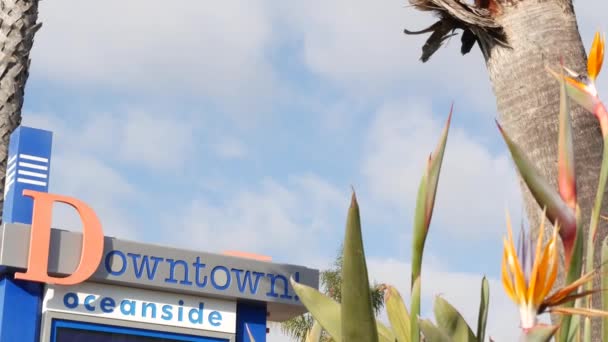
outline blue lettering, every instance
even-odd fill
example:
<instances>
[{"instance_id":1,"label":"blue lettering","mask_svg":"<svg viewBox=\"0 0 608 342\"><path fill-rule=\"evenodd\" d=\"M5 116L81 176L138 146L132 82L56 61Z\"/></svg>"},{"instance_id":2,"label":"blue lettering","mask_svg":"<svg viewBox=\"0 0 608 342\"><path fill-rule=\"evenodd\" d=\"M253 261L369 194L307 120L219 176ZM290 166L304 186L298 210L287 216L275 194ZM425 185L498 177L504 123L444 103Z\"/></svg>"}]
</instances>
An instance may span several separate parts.
<instances>
[{"instance_id":1,"label":"blue lettering","mask_svg":"<svg viewBox=\"0 0 608 342\"><path fill-rule=\"evenodd\" d=\"M221 325L222 317L220 312L216 311L213 311L209 314L208 319L209 323L213 326L217 326Z\"/></svg>"},{"instance_id":2,"label":"blue lettering","mask_svg":"<svg viewBox=\"0 0 608 342\"><path fill-rule=\"evenodd\" d=\"M260 278L264 276L264 273L254 271L253 274L255 276L255 280L252 282L251 271L246 271L242 281L241 280L241 275L245 270L232 268L231 270L235 273L238 288L241 293L244 293L248 282L250 294L251 293L256 295L260 279Z\"/></svg>"},{"instance_id":3,"label":"blue lettering","mask_svg":"<svg viewBox=\"0 0 608 342\"><path fill-rule=\"evenodd\" d=\"M286 277L282 275L279 275L267 274L268 278L269 277L271 282L270 287L270 292L266 293L267 296L272 297L278 297L283 298L290 299L293 297L289 295L288 290L288 281ZM275 287L277 282L277 279L283 281L283 294L279 295L276 291Z\"/></svg>"},{"instance_id":4,"label":"blue lettering","mask_svg":"<svg viewBox=\"0 0 608 342\"><path fill-rule=\"evenodd\" d=\"M182 305L185 303L181 300L179 300L178 303L180 305L178 309L178 321L182 322L181 321L183 320L183 309Z\"/></svg>"},{"instance_id":5,"label":"blue lettering","mask_svg":"<svg viewBox=\"0 0 608 342\"><path fill-rule=\"evenodd\" d=\"M230 286L231 282L231 278L229 270L224 266L215 266L211 272L211 282L214 288L218 289L219 290L225 290ZM218 280L216 276L216 272L221 269L225 274L224 279L225 277L225 282L222 286L218 284Z\"/></svg>"},{"instance_id":6,"label":"blue lettering","mask_svg":"<svg viewBox=\"0 0 608 342\"><path fill-rule=\"evenodd\" d=\"M156 318L156 304L154 303L148 303L144 302L143 304L142 302L142 317L147 317L146 312L147 312L147 308L151 306L152 310L151 318Z\"/></svg>"},{"instance_id":7,"label":"blue lettering","mask_svg":"<svg viewBox=\"0 0 608 342\"><path fill-rule=\"evenodd\" d=\"M197 286L198 287L203 288L206 286L207 282L207 276L204 276L202 282L200 280L200 271L201 269L206 267L206 264L204 264L200 263L200 257L197 256L196 261L193 265L195 268L195 282Z\"/></svg>"},{"instance_id":8,"label":"blue lettering","mask_svg":"<svg viewBox=\"0 0 608 342\"><path fill-rule=\"evenodd\" d=\"M93 295L88 295L84 300L84 307L89 311L95 311L95 306L91 305L91 303L95 300L95 296Z\"/></svg>"},{"instance_id":9,"label":"blue lettering","mask_svg":"<svg viewBox=\"0 0 608 342\"><path fill-rule=\"evenodd\" d=\"M162 314L161 319L166 320L171 320L173 316L172 311L172 306L170 305L163 305L162 308L163 316Z\"/></svg>"},{"instance_id":10,"label":"blue lettering","mask_svg":"<svg viewBox=\"0 0 608 342\"><path fill-rule=\"evenodd\" d=\"M135 301L124 299L126 300L121 301L120 306L121 313L124 315L128 315L135 316L136 306ZM128 304L129 308L128 311L126 308Z\"/></svg>"},{"instance_id":11,"label":"blue lettering","mask_svg":"<svg viewBox=\"0 0 608 342\"><path fill-rule=\"evenodd\" d=\"M137 279L140 279L142 276L144 268L145 267L148 280L154 280L157 269L159 262L161 262L165 259L163 258L152 256L148 257L147 255L141 256L140 254L128 253L126 254L131 258L133 262L134 272ZM153 266L150 265L149 259L153 260ZM142 259L141 263L137 264L140 258Z\"/></svg>"},{"instance_id":12,"label":"blue lettering","mask_svg":"<svg viewBox=\"0 0 608 342\"><path fill-rule=\"evenodd\" d=\"M295 272L293 276L295 282L299 283L299 272ZM294 299L295 301L299 301L299 297L296 295L294 295Z\"/></svg>"},{"instance_id":13,"label":"blue lettering","mask_svg":"<svg viewBox=\"0 0 608 342\"><path fill-rule=\"evenodd\" d=\"M73 292L69 292L64 295L63 302L65 307L71 309L72 309L76 308L79 304L78 296L74 293Z\"/></svg>"},{"instance_id":14,"label":"blue lettering","mask_svg":"<svg viewBox=\"0 0 608 342\"><path fill-rule=\"evenodd\" d=\"M116 250L112 250L106 254L105 261L105 268L107 272L111 275L116 276L121 276L126 271L127 265L127 260L125 255L123 252ZM115 271L112 270L112 261L114 260L113 256L115 255L118 256L122 261L122 265L120 269L121 270Z\"/></svg>"},{"instance_id":15,"label":"blue lettering","mask_svg":"<svg viewBox=\"0 0 608 342\"><path fill-rule=\"evenodd\" d=\"M182 265L183 267L184 272L184 276L183 280L179 281L180 284L188 285L192 285L192 281L189 281L188 272L189 265L183 260L165 259L170 265L170 277L165 279L165 282L171 283L175 283L179 282L175 279L175 269L177 265Z\"/></svg>"},{"instance_id":16,"label":"blue lettering","mask_svg":"<svg viewBox=\"0 0 608 342\"><path fill-rule=\"evenodd\" d=\"M116 304L113 298L108 297L104 297L100 302L100 306L101 310L105 313L111 313L113 312L116 305Z\"/></svg>"},{"instance_id":17,"label":"blue lettering","mask_svg":"<svg viewBox=\"0 0 608 342\"><path fill-rule=\"evenodd\" d=\"M200 302L199 303L199 308L197 309L190 309L188 316L189 318L190 323L195 324L203 324L203 315L204 303ZM198 318L193 318L193 315L198 315Z\"/></svg>"}]
</instances>

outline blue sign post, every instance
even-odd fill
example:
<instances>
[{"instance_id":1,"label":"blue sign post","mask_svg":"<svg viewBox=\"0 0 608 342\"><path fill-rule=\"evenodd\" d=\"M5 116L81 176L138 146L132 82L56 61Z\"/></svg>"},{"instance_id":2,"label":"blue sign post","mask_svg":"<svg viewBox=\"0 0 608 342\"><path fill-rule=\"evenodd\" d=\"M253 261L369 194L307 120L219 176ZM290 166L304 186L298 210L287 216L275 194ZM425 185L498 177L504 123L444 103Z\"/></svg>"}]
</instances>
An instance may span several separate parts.
<instances>
[{"instance_id":1,"label":"blue sign post","mask_svg":"<svg viewBox=\"0 0 608 342\"><path fill-rule=\"evenodd\" d=\"M4 195L4 202L2 223L16 223L31 224L32 219L33 199L23 196L23 190L28 189L41 192L48 192L51 150L52 146L52 132L28 127L20 126L11 135L9 146ZM0 277L0 342L39 342L39 336L41 309L41 302L43 291L43 284L18 280L13 279L13 273L5 272Z\"/></svg>"}]
</instances>

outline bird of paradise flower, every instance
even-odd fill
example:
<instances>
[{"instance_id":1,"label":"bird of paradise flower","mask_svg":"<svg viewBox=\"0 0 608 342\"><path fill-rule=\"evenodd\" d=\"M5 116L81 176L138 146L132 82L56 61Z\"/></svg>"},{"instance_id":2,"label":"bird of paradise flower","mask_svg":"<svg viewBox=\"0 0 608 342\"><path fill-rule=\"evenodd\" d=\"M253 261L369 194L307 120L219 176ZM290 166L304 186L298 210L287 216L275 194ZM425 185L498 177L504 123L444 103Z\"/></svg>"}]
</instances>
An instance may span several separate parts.
<instances>
[{"instance_id":1,"label":"bird of paradise flower","mask_svg":"<svg viewBox=\"0 0 608 342\"><path fill-rule=\"evenodd\" d=\"M589 317L600 316L608 316L608 312L589 308L580 308L558 307L563 304L581 298L589 296L600 291L596 289L577 292L580 287L593 279L596 274L596 270L590 271L571 283L554 291L550 296L549 293L553 287L557 277L558 265L557 234L559 227L554 228L550 239L543 245L543 236L545 228L543 219L540 226L539 233L535 248L533 249L534 240L522 228L517 251L514 243L510 217L507 212L507 236L503 239L504 245L502 267L502 282L508 296L517 304L520 314L521 327L525 332L538 326L538 316L546 312L565 315L580 315Z\"/></svg>"}]
</instances>

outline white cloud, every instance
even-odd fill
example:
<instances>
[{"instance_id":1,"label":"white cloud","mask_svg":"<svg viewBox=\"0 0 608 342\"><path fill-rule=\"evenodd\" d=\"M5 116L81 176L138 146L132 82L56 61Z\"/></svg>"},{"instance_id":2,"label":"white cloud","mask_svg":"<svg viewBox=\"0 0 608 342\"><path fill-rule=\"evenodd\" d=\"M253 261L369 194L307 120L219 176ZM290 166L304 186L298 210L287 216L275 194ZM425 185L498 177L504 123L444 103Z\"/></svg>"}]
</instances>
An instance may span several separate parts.
<instances>
[{"instance_id":1,"label":"white cloud","mask_svg":"<svg viewBox=\"0 0 608 342\"><path fill-rule=\"evenodd\" d=\"M446 41L447 48L440 49L427 64L420 62L421 49L428 35L406 36L403 32L404 28L415 30L425 28L437 20L429 13L423 13L412 8L402 1L396 0L373 2L362 0L340 0L328 2L317 0L302 2L291 2L283 4L279 11L294 38L302 41L302 61L312 73L331 83L354 93L353 98L364 99L380 98L390 94L401 94L411 92L424 92L442 96L448 91L455 98L459 98L484 111L494 111L494 99L491 93L482 55L477 47L468 55L460 56L460 37ZM455 61L459 67L454 67Z\"/></svg>"},{"instance_id":2,"label":"white cloud","mask_svg":"<svg viewBox=\"0 0 608 342\"><path fill-rule=\"evenodd\" d=\"M313 252L319 249L320 237L333 238L340 232L328 220L330 213L345 212L348 204L347 191L343 193L322 179L314 175L292 176L286 184L267 179L251 189L239 191L222 199L219 203L215 203L204 197L195 197L185 211L166 218L166 224L172 224L171 238L181 246L217 252L228 250L240 250L274 256L279 255L289 255L289 262L295 262L306 257L314 257Z\"/></svg>"},{"instance_id":3,"label":"white cloud","mask_svg":"<svg viewBox=\"0 0 608 342\"><path fill-rule=\"evenodd\" d=\"M456 226L459 233L466 232L466 238L486 236L500 230L502 226L505 203L512 209L518 210L520 201L518 185L516 181L514 168L508 156L503 154L496 155L492 153L482 144L459 128L459 112L456 111L453 118L441 172L434 214L434 226L447 232L453 232ZM413 99L400 102L390 103L379 109L370 127L366 142L366 149L362 167L362 171L372 195L385 203L413 213L418 185L421 178L429 155L435 148L448 115L437 119L432 115L429 104Z\"/></svg>"},{"instance_id":4,"label":"white cloud","mask_svg":"<svg viewBox=\"0 0 608 342\"><path fill-rule=\"evenodd\" d=\"M261 0L224 2L209 6L202 2L189 0L173 1L169 7L163 2L152 3L140 0L125 3L117 0L106 1L102 4L86 3L59 0L40 4L40 20L45 24L37 35L32 57L32 74L43 78L75 85L98 85L129 91L151 90L168 97L190 96L236 108L239 112L251 110L251 104L266 106L290 95L277 61L303 66L314 75L368 99L406 91L449 92L455 97L465 97L480 109L493 111L494 103L481 54L477 49L463 59L459 52L459 39L455 38L427 64L418 61L426 36L405 36L402 28L419 29L433 22L434 18L408 7L401 1L372 2L361 0L275 2ZM87 16L73 13L95 13L100 19L92 26ZM458 63L459 68L454 68L454 58Z\"/></svg>"},{"instance_id":5,"label":"white cloud","mask_svg":"<svg viewBox=\"0 0 608 342\"><path fill-rule=\"evenodd\" d=\"M222 159L241 159L246 157L248 152L246 146L242 142L237 139L233 138L223 138L215 144L214 149L215 153Z\"/></svg>"},{"instance_id":6,"label":"white cloud","mask_svg":"<svg viewBox=\"0 0 608 342\"><path fill-rule=\"evenodd\" d=\"M24 125L50 130L54 132L54 150L63 153L67 151L77 151L84 154L101 156L109 160L117 160L158 170L173 170L181 168L191 157L194 149L194 125L170 116L157 114L134 109L129 109L115 113L98 113L92 111L83 116L85 120L61 117L51 114L27 113L24 117Z\"/></svg>"},{"instance_id":7,"label":"white cloud","mask_svg":"<svg viewBox=\"0 0 608 342\"><path fill-rule=\"evenodd\" d=\"M114 146L125 160L141 163L148 167L173 169L178 168L188 159L192 160L193 144L193 130L191 125L181 120L177 120L171 115L152 115L139 111L130 111L127 116L125 122L115 128L114 134L110 133L109 138L113 140Z\"/></svg>"},{"instance_id":8,"label":"white cloud","mask_svg":"<svg viewBox=\"0 0 608 342\"><path fill-rule=\"evenodd\" d=\"M32 57L34 61L32 72L50 79L81 85L103 85L115 89L151 89L168 95L184 93L197 97L201 96L229 104L236 95L244 102L246 97L253 101L260 95L269 96L274 82L273 72L266 58L264 49L270 41L272 30L263 1L232 1L215 3L211 6L205 2L186 0L163 2L109 0L102 3L90 3L59 0L52 3L40 2L40 20L44 25L37 35ZM98 18L93 25L90 20L92 12Z\"/></svg>"}]
</instances>

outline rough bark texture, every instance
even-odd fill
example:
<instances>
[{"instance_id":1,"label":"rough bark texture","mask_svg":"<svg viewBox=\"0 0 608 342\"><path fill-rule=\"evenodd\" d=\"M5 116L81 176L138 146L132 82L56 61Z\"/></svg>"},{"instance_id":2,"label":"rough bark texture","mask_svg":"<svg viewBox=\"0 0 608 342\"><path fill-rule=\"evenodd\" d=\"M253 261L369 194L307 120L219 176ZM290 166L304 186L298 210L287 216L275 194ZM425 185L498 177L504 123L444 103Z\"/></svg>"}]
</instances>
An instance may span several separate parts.
<instances>
[{"instance_id":1,"label":"rough bark texture","mask_svg":"<svg viewBox=\"0 0 608 342\"><path fill-rule=\"evenodd\" d=\"M501 14L494 18L503 28L511 48L496 47L487 61L487 66L497 100L500 122L513 139L523 148L550 182L556 187L559 96L559 85L545 70L545 64L557 69L560 57L564 58L566 65L586 75L586 55L580 36L571 2L560 0L525 0L515 4L505 4ZM581 207L586 230L588 230L591 210L595 196L602 155L602 139L598 124L593 115L572 104L573 135L576 169L578 200ZM525 206L531 228L538 227L541 210L523 183ZM596 251L600 250L600 243L606 235L606 222L600 222L599 235ZM601 341L600 326L596 320L593 325L593 341ZM604 202L602 213L608 213L608 197ZM594 299L594 307L600 307L599 296ZM596 252L595 265L599 265L600 254ZM563 283L563 272L559 278ZM599 279L595 285L599 288Z\"/></svg>"},{"instance_id":2,"label":"rough bark texture","mask_svg":"<svg viewBox=\"0 0 608 342\"><path fill-rule=\"evenodd\" d=\"M36 23L38 12L38 0L0 0L0 136L0 193L4 193L8 147L10 135L21 122L21 112L30 61L29 56L35 33L41 26ZM1 218L4 196L0 196L0 216Z\"/></svg>"}]
</instances>

